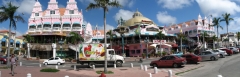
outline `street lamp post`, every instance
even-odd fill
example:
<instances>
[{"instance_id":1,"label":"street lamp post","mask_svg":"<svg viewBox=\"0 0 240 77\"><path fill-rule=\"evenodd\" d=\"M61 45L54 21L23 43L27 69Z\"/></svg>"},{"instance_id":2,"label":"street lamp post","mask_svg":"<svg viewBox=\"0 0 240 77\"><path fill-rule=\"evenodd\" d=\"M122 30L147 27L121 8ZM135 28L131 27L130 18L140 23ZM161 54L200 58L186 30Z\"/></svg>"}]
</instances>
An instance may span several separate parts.
<instances>
[{"instance_id":1,"label":"street lamp post","mask_svg":"<svg viewBox=\"0 0 240 77\"><path fill-rule=\"evenodd\" d=\"M146 48L147 46L146 51L146 55L147 53L146 58L147 60L148 58L148 39L150 38L146 37L145 40L146 45L147 44Z\"/></svg>"},{"instance_id":2,"label":"street lamp post","mask_svg":"<svg viewBox=\"0 0 240 77\"><path fill-rule=\"evenodd\" d=\"M0 55L2 55L2 41L0 41Z\"/></svg>"}]
</instances>

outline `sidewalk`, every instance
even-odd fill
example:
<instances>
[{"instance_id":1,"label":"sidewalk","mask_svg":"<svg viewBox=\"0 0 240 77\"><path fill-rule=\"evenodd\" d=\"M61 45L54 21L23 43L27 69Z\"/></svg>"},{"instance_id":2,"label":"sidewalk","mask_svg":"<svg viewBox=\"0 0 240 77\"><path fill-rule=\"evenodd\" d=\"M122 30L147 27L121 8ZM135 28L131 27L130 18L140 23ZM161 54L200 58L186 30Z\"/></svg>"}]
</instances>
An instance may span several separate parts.
<instances>
[{"instance_id":1,"label":"sidewalk","mask_svg":"<svg viewBox=\"0 0 240 77\"><path fill-rule=\"evenodd\" d=\"M138 61L143 57L127 57L126 56L125 61ZM142 60L151 60L160 59L160 57L153 57L146 59L146 58Z\"/></svg>"},{"instance_id":2,"label":"sidewalk","mask_svg":"<svg viewBox=\"0 0 240 77\"><path fill-rule=\"evenodd\" d=\"M37 67L28 67L18 66L17 68L16 66L15 72L18 74L15 74L15 77L26 77L28 73L31 73L32 77L63 77L67 75L70 77L99 77L100 75L101 74L96 74L96 71L99 70L103 70L103 68L98 68L94 70L92 69L80 69L77 71L72 70L60 69L60 71L56 73L49 73L41 72L39 71L43 68ZM150 71L154 69L149 69L148 71L140 70L140 68L138 67L131 68L127 67L123 67L121 68L115 68L117 69L112 68L108 68L108 71L112 71L115 73L113 74L106 74L106 77L149 77L149 74L147 73L154 73ZM11 69L0 69L2 77L11 77L10 70ZM152 74L152 77L168 77L168 74L165 72L160 72L156 74ZM176 77L175 75L172 77Z\"/></svg>"}]
</instances>

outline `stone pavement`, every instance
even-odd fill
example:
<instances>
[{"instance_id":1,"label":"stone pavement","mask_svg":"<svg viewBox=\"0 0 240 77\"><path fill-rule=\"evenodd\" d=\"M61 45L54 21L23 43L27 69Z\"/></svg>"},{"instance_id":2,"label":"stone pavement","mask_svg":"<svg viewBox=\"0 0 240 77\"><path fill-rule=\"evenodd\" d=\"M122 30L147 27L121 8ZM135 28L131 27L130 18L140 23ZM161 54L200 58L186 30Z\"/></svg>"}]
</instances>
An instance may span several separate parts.
<instances>
[{"instance_id":1,"label":"stone pavement","mask_svg":"<svg viewBox=\"0 0 240 77\"><path fill-rule=\"evenodd\" d=\"M100 76L100 74L96 74L96 71L99 70L103 70L103 68L90 69L86 68L87 69L80 69L76 71L72 70L60 69L60 72L54 73L49 73L41 72L39 71L43 68L37 67L31 67L17 66L15 70L15 72L18 74L15 74L15 77L26 77L28 73L31 73L32 77L65 77L63 76L68 75L70 77L96 77ZM149 69L149 71L144 71L139 69L141 68L137 67L132 68L128 67L122 67L120 68L115 68L117 69L112 68L108 68L108 71L112 71L115 73L113 74L106 74L106 77L149 77L149 74L147 73L154 73L150 71L154 69ZM2 77L11 77L10 70L11 69L0 69ZM168 74L165 72L160 72L157 74L153 74L153 76L151 77L168 77ZM177 76L172 76L175 77Z\"/></svg>"}]
</instances>

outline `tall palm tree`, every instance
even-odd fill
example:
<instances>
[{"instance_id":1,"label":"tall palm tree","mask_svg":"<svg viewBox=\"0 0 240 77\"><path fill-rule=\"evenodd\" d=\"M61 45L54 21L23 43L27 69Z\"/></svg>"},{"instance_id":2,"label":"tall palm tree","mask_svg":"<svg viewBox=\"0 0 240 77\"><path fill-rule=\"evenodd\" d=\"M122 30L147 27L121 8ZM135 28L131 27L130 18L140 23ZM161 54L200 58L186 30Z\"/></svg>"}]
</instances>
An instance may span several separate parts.
<instances>
[{"instance_id":1,"label":"tall palm tree","mask_svg":"<svg viewBox=\"0 0 240 77\"><path fill-rule=\"evenodd\" d=\"M70 43L75 45L75 47L79 42L83 42L84 40L78 33L74 32L70 32L70 36L69 41ZM75 58L77 61L77 50L75 54L76 55ZM76 47L76 48L77 48L78 47Z\"/></svg>"},{"instance_id":2,"label":"tall palm tree","mask_svg":"<svg viewBox=\"0 0 240 77\"><path fill-rule=\"evenodd\" d=\"M106 34L109 36L111 47L112 50L112 41L114 37L118 37L117 36L116 34L113 34L113 30L108 31Z\"/></svg>"},{"instance_id":3,"label":"tall palm tree","mask_svg":"<svg viewBox=\"0 0 240 77\"><path fill-rule=\"evenodd\" d=\"M226 13L222 15L223 17L223 19L219 21L222 22L220 21L225 21L226 22L227 30L227 36L228 34L228 28L229 22L235 20L232 18L230 18L230 13ZM227 47L229 44L229 36L227 37L228 39L228 44Z\"/></svg>"},{"instance_id":4,"label":"tall palm tree","mask_svg":"<svg viewBox=\"0 0 240 77\"><path fill-rule=\"evenodd\" d=\"M219 38L219 28L223 29L222 25L221 27L220 24L220 19L222 18L218 17L219 18L214 17L212 23L213 23L212 27L213 26L217 28L217 38ZM219 40L217 43L218 47L219 45Z\"/></svg>"},{"instance_id":5,"label":"tall palm tree","mask_svg":"<svg viewBox=\"0 0 240 77\"><path fill-rule=\"evenodd\" d=\"M182 33L180 33L176 36L178 36L178 39L180 39L180 51L184 53L182 47L182 42L185 38L186 36Z\"/></svg>"},{"instance_id":6,"label":"tall palm tree","mask_svg":"<svg viewBox=\"0 0 240 77\"><path fill-rule=\"evenodd\" d=\"M161 33L163 32L162 31L158 32L156 36L157 36L159 40L161 40L165 38L165 34ZM162 57L162 51L160 49L161 55ZM161 49L161 44L160 47Z\"/></svg>"},{"instance_id":7,"label":"tall palm tree","mask_svg":"<svg viewBox=\"0 0 240 77\"><path fill-rule=\"evenodd\" d=\"M200 34L202 36L203 40L204 47L205 49L205 40L206 42L205 38L206 40L209 35L208 33L204 31L204 32Z\"/></svg>"},{"instance_id":8,"label":"tall palm tree","mask_svg":"<svg viewBox=\"0 0 240 77\"><path fill-rule=\"evenodd\" d=\"M216 36L216 35L212 36L211 38L213 41L213 49L215 49L215 41L219 40L218 39Z\"/></svg>"},{"instance_id":9,"label":"tall palm tree","mask_svg":"<svg viewBox=\"0 0 240 77\"><path fill-rule=\"evenodd\" d=\"M91 3L87 6L86 10L90 10L100 8L104 9L103 10L104 17L103 15L104 19L104 50L106 50L106 42L107 44L106 35L106 11L107 13L109 9L107 8L112 7L121 7L121 6L118 1L114 0L115 1L111 0L94 0L95 2L96 3ZM105 61L104 72L107 73L107 57L105 57ZM107 55L107 53L104 54Z\"/></svg>"},{"instance_id":10,"label":"tall palm tree","mask_svg":"<svg viewBox=\"0 0 240 77\"><path fill-rule=\"evenodd\" d=\"M240 32L236 32L237 39L238 41L238 45L239 45L240 33Z\"/></svg>"},{"instance_id":11,"label":"tall palm tree","mask_svg":"<svg viewBox=\"0 0 240 77\"><path fill-rule=\"evenodd\" d=\"M9 34L7 35L11 36L11 30L12 26L14 28L16 28L16 20L17 20L24 23L26 21L22 18L23 17L19 15L15 15L16 12L19 7L18 6L14 6L10 1L9 3L6 4L8 5L4 5L0 7L1 10L4 10L2 11L0 11L0 23L4 22L8 20L10 21L9 24ZM10 54L10 42L9 41L8 43L8 55L7 55L9 58ZM10 62L8 58L7 64L9 67L9 62ZM10 41L11 38L8 38L8 42L9 40Z\"/></svg>"}]
</instances>

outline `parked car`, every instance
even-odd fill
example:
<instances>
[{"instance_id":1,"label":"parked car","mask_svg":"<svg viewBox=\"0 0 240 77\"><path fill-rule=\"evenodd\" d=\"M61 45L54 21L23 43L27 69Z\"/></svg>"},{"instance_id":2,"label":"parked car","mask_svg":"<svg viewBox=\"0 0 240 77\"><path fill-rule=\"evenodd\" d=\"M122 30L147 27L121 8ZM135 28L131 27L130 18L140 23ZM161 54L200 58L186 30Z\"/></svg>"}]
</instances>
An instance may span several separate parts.
<instances>
[{"instance_id":1,"label":"parked car","mask_svg":"<svg viewBox=\"0 0 240 77\"><path fill-rule=\"evenodd\" d=\"M229 49L225 48L218 48L221 50L226 51L226 52L230 57L233 53L233 51Z\"/></svg>"},{"instance_id":2,"label":"parked car","mask_svg":"<svg viewBox=\"0 0 240 77\"><path fill-rule=\"evenodd\" d=\"M181 57L183 54L183 52L179 52L172 54L173 55Z\"/></svg>"},{"instance_id":3,"label":"parked car","mask_svg":"<svg viewBox=\"0 0 240 77\"><path fill-rule=\"evenodd\" d=\"M163 57L158 60L152 61L150 64L150 66L157 67L167 67L171 66L175 68L179 67L185 64L186 64L187 60L186 62L186 59L178 56L172 55L167 55L169 56L165 56Z\"/></svg>"},{"instance_id":4,"label":"parked car","mask_svg":"<svg viewBox=\"0 0 240 77\"><path fill-rule=\"evenodd\" d=\"M211 50L206 50L208 51L204 51L200 53L200 57L202 58L202 61L206 60L210 60L215 61L213 60L218 60L219 56L219 54L214 52Z\"/></svg>"},{"instance_id":5,"label":"parked car","mask_svg":"<svg viewBox=\"0 0 240 77\"><path fill-rule=\"evenodd\" d=\"M187 63L195 63L196 64L201 61L201 57L197 55L193 54L185 54L181 56L186 59Z\"/></svg>"},{"instance_id":6,"label":"parked car","mask_svg":"<svg viewBox=\"0 0 240 77\"><path fill-rule=\"evenodd\" d=\"M239 53L239 49L234 47L229 47L228 49L232 50L233 52L233 54L235 54Z\"/></svg>"},{"instance_id":7,"label":"parked car","mask_svg":"<svg viewBox=\"0 0 240 77\"><path fill-rule=\"evenodd\" d=\"M6 64L7 62L7 57L5 56L0 56L0 63L2 64Z\"/></svg>"},{"instance_id":8,"label":"parked car","mask_svg":"<svg viewBox=\"0 0 240 77\"><path fill-rule=\"evenodd\" d=\"M219 49L214 49L213 52L218 53L220 57L221 58L225 58L225 55L229 55L226 53L227 52Z\"/></svg>"},{"instance_id":9,"label":"parked car","mask_svg":"<svg viewBox=\"0 0 240 77\"><path fill-rule=\"evenodd\" d=\"M52 58L54 57L50 58L49 59L44 61L43 64L46 65L51 64L55 64L60 65L65 63L65 60L64 60L59 57Z\"/></svg>"}]
</instances>

